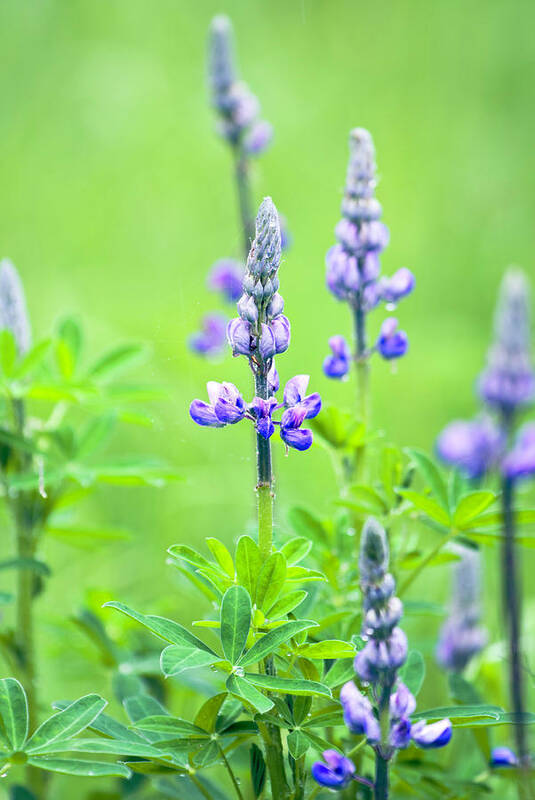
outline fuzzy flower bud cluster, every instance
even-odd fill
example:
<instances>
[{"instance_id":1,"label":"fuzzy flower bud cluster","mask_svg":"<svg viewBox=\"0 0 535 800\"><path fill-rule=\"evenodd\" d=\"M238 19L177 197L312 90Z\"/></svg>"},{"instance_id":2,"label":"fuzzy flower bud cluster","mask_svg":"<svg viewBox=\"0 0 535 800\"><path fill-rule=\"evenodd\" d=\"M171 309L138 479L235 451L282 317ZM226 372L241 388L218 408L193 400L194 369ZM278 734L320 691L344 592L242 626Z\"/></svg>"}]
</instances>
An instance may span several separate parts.
<instances>
[{"instance_id":1,"label":"fuzzy flower bud cluster","mask_svg":"<svg viewBox=\"0 0 535 800\"><path fill-rule=\"evenodd\" d=\"M389 230L380 220L382 213L381 205L375 197L376 176L375 153L372 138L368 131L356 127L350 134L350 156L342 205L342 217L335 230L337 242L328 252L326 258L327 271L326 278L327 287L337 299L348 303L355 313L365 315L382 302L392 308L404 297L412 292L415 283L413 273L406 268L402 268L389 278L380 274L380 255L389 242ZM397 319L389 318L384 323L374 348L368 352L357 354L359 358L368 357L374 349L387 359L399 358L408 350L408 339L404 331L397 331ZM341 378L349 371L350 359L344 365L333 348L332 339L329 343L334 353L325 359L323 367L326 375L333 378Z\"/></svg>"},{"instance_id":2,"label":"fuzzy flower bud cluster","mask_svg":"<svg viewBox=\"0 0 535 800\"><path fill-rule=\"evenodd\" d=\"M521 271L512 268L506 273L501 286L494 327L494 341L489 351L487 366L480 378L479 389L483 400L490 406L506 414L511 412L532 402L535 397L535 372L530 353L529 288L525 277Z\"/></svg>"},{"instance_id":3,"label":"fuzzy flower bud cluster","mask_svg":"<svg viewBox=\"0 0 535 800\"><path fill-rule=\"evenodd\" d=\"M278 271L281 257L281 237L279 217L272 200L268 197L262 202L256 220L256 234L248 257L243 284L243 292L237 304L239 317L230 321L227 330L227 336L234 356L243 355L248 357L254 371L262 364L269 361L276 355L287 351L290 341L290 323L282 313L284 306L283 298L278 291L279 285Z\"/></svg>"},{"instance_id":4,"label":"fuzzy flower bud cluster","mask_svg":"<svg viewBox=\"0 0 535 800\"><path fill-rule=\"evenodd\" d=\"M23 356L31 347L31 330L23 285L18 272L12 262L4 258L0 263L0 329L8 329L13 335L19 356Z\"/></svg>"},{"instance_id":5,"label":"fuzzy flower bud cluster","mask_svg":"<svg viewBox=\"0 0 535 800\"><path fill-rule=\"evenodd\" d=\"M458 420L449 424L438 437L436 447L439 457L447 463L457 467L469 478L478 479L494 469L500 470L503 476L513 481L535 474L535 423L528 423L518 431L508 446L508 437L515 414L535 399L535 371L531 357L529 307L529 288L525 276L518 270L509 270L503 279L496 313L494 341L489 351L487 366L479 380L480 395L491 411L497 412L494 420L488 413L474 420Z\"/></svg>"},{"instance_id":6,"label":"fuzzy flower bud cluster","mask_svg":"<svg viewBox=\"0 0 535 800\"><path fill-rule=\"evenodd\" d=\"M321 399L318 393L306 394L309 380L309 375L298 375L287 382L283 394L283 402L279 403L275 396L270 396L267 400L256 396L250 403L246 403L235 385L227 382L220 383L213 381L207 383L209 403L197 399L192 401L190 408L190 417L199 425L206 427L220 428L248 419L253 422L257 433L266 440L270 439L277 426L281 437L287 447L302 451L307 449L312 445L313 437L311 430L302 427L305 420L315 418L321 409ZM282 409L282 414L280 420L273 419L273 413ZM273 395L278 387L272 382L270 388Z\"/></svg>"},{"instance_id":7,"label":"fuzzy flower bud cluster","mask_svg":"<svg viewBox=\"0 0 535 800\"><path fill-rule=\"evenodd\" d=\"M232 25L227 16L219 15L213 19L210 28L208 50L208 73L213 105L219 116L218 131L232 146L243 148L244 152L251 155L259 155L266 149L272 138L272 126L267 121L260 119L260 107L258 99L250 90L246 84L238 79L235 56Z\"/></svg>"},{"instance_id":8,"label":"fuzzy flower bud cluster","mask_svg":"<svg viewBox=\"0 0 535 800\"><path fill-rule=\"evenodd\" d=\"M483 649L487 641L487 634L480 624L480 557L477 551L462 547L460 561L456 563L453 569L453 579L450 615L442 627L436 652L437 660L441 666L455 672L464 670L472 658Z\"/></svg>"}]
</instances>

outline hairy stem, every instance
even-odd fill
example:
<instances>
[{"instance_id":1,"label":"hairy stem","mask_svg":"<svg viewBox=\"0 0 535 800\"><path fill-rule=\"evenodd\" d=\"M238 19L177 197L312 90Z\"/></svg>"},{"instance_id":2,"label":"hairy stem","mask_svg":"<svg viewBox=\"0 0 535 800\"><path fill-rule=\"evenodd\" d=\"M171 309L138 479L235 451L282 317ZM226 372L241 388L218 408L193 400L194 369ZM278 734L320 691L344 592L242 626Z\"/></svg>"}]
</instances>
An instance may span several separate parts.
<instances>
[{"instance_id":1,"label":"hairy stem","mask_svg":"<svg viewBox=\"0 0 535 800\"><path fill-rule=\"evenodd\" d=\"M234 148L235 170L235 178L237 189L239 207L242 231L244 254L246 261L255 233L255 225L253 209L249 176L249 165L248 160L239 142Z\"/></svg>"},{"instance_id":2,"label":"hairy stem","mask_svg":"<svg viewBox=\"0 0 535 800\"><path fill-rule=\"evenodd\" d=\"M221 757L224 765L229 775L239 800L244 800L239 784L232 768L228 760L224 751L223 747L219 747Z\"/></svg>"},{"instance_id":3,"label":"hairy stem","mask_svg":"<svg viewBox=\"0 0 535 800\"><path fill-rule=\"evenodd\" d=\"M256 437L257 473L258 519L258 543L262 560L263 562L271 555L273 534L273 507L271 451L270 441L257 433ZM267 373L265 369L255 375L255 390L256 396L268 400L269 392L267 381Z\"/></svg>"},{"instance_id":4,"label":"hairy stem","mask_svg":"<svg viewBox=\"0 0 535 800\"><path fill-rule=\"evenodd\" d=\"M509 680L512 708L518 720L514 726L517 754L520 762L525 761L528 754L525 731L525 727L522 721L522 716L525 711L523 677L520 642L521 630L520 581L515 549L514 487L514 482L506 477L503 482L502 505L504 532L504 538L502 554L503 605L509 641L509 667L510 671Z\"/></svg>"}]
</instances>

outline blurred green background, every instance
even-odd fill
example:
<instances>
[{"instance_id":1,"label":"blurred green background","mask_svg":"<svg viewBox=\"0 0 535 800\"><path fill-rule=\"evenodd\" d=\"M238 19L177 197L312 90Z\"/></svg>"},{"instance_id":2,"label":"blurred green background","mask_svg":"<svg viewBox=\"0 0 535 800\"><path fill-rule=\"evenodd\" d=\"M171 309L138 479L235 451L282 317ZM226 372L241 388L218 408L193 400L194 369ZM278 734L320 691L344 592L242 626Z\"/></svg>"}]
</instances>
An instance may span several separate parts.
<instances>
[{"instance_id":1,"label":"blurred green background","mask_svg":"<svg viewBox=\"0 0 535 800\"><path fill-rule=\"evenodd\" d=\"M192 356L185 341L204 313L218 304L205 290L206 271L217 257L240 254L240 238L229 154L214 132L214 119L206 98L205 33L212 15L224 10L234 20L241 71L276 129L273 146L254 167L255 200L270 193L287 219L294 240L279 274L293 335L291 350L278 361L282 380L304 371L326 400L351 406L353 385L326 381L320 370L329 335L350 332L349 314L324 289L324 253L332 243L346 169L348 130L355 125L369 127L375 139L380 176L378 192L392 236L382 264L387 275L404 265L416 272L417 292L399 308L399 318L411 337L411 351L394 372L386 362L373 363L373 420L397 443L431 447L436 433L450 418L475 412L473 383L485 357L496 290L504 267L514 262L533 275L535 68L533 37L535 4L521 0L384 0L374 3L357 0L202 0L2 0L0 7L0 255L12 258L24 278L35 333L43 336L61 313L80 314L89 332L88 353L131 337L152 343L152 358L138 378L166 386L171 399L154 410L155 428L125 431L115 439L118 450L160 455L172 462L187 481L160 491L148 489L101 491L92 516L111 524L129 525L137 533L131 542L83 553L50 541L45 555L55 571L47 595L38 604L41 650L47 667L41 693L45 702L97 688L110 695L105 672L87 667L82 639L65 621L92 587L140 608L193 618L200 612L165 563L165 548L176 541L198 545L204 536L217 535L230 542L247 528L254 511L252 444L247 426L211 432L192 425L187 412L190 399L204 396L207 379L228 379L247 389L249 380L244 359L211 364ZM308 502L320 513L328 512L335 487L327 455L320 448L287 457L276 441L277 513L282 528L289 505ZM447 574L425 577L414 594L445 598ZM489 621L494 624L499 593L492 569L486 581ZM9 554L11 543L6 530L1 551ZM526 570L533 570L534 558L525 558Z\"/></svg>"}]
</instances>

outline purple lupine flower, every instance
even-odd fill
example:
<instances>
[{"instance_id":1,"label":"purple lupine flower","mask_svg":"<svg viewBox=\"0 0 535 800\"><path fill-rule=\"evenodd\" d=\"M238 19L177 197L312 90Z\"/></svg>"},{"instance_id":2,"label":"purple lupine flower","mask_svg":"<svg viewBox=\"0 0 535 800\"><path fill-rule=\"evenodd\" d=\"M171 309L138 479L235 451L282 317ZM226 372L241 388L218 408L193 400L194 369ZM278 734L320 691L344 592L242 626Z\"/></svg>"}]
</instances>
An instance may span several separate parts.
<instances>
[{"instance_id":1,"label":"purple lupine flower","mask_svg":"<svg viewBox=\"0 0 535 800\"><path fill-rule=\"evenodd\" d=\"M411 721L407 718L401 718L391 724L389 738L389 742L392 747L398 750L407 748L409 746L411 739Z\"/></svg>"},{"instance_id":2,"label":"purple lupine flower","mask_svg":"<svg viewBox=\"0 0 535 800\"><path fill-rule=\"evenodd\" d=\"M313 439L312 432L308 429L301 429L301 425L307 416L307 408L302 404L285 409L283 413L280 424L280 435L282 439L288 446L301 451L307 450L311 446Z\"/></svg>"},{"instance_id":3,"label":"purple lupine flower","mask_svg":"<svg viewBox=\"0 0 535 800\"><path fill-rule=\"evenodd\" d=\"M535 423L529 423L522 427L517 435L512 451L508 453L503 462L502 469L505 476L511 480L515 480L535 474Z\"/></svg>"},{"instance_id":4,"label":"purple lupine flower","mask_svg":"<svg viewBox=\"0 0 535 800\"><path fill-rule=\"evenodd\" d=\"M376 348L383 358L389 360L401 357L407 352L408 346L408 339L407 334L403 331L398 329L398 320L393 317L386 318L381 327L379 336L376 343Z\"/></svg>"},{"instance_id":5,"label":"purple lupine flower","mask_svg":"<svg viewBox=\"0 0 535 800\"><path fill-rule=\"evenodd\" d=\"M398 679L396 690L390 697L390 709L391 719L400 720L411 715L416 710L416 701L413 695L403 682Z\"/></svg>"},{"instance_id":6,"label":"purple lupine flower","mask_svg":"<svg viewBox=\"0 0 535 800\"><path fill-rule=\"evenodd\" d=\"M208 287L213 290L221 293L228 302L235 303L241 297L244 272L243 265L235 259L227 258L218 260L214 263L208 276Z\"/></svg>"},{"instance_id":7,"label":"purple lupine flower","mask_svg":"<svg viewBox=\"0 0 535 800\"><path fill-rule=\"evenodd\" d=\"M251 404L248 405L248 409L252 414L256 420L256 428L259 434L265 439L269 439L274 432L274 424L272 420L273 411L277 408L277 402L276 398L272 397L266 400L255 396Z\"/></svg>"},{"instance_id":8,"label":"purple lupine flower","mask_svg":"<svg viewBox=\"0 0 535 800\"><path fill-rule=\"evenodd\" d=\"M412 725L411 737L418 746L424 749L430 749L443 747L451 741L452 731L452 725L450 720L446 718L430 724L422 720Z\"/></svg>"},{"instance_id":9,"label":"purple lupine flower","mask_svg":"<svg viewBox=\"0 0 535 800\"><path fill-rule=\"evenodd\" d=\"M281 239L278 213L271 199L266 197L260 207L256 221L256 234L248 257L243 283L243 293L237 303L239 318L233 320L228 324L227 335L234 355L247 355L255 373L259 362L269 362L275 355L283 352L288 348L290 340L290 323L282 313L284 302L278 291L279 282L277 274L281 256Z\"/></svg>"},{"instance_id":10,"label":"purple lupine flower","mask_svg":"<svg viewBox=\"0 0 535 800\"><path fill-rule=\"evenodd\" d=\"M397 358L405 354L409 346L406 332L397 330L397 322L392 319L385 320L379 337L374 348L368 348L366 342L366 315L381 303L394 304L411 292L414 286L414 277L408 269L402 267L389 278L380 278L380 254L389 243L389 230L380 219L382 212L381 206L375 197L376 176L375 153L371 135L364 129L357 128L351 131L349 143L350 153L342 209L342 218L335 227L337 243L326 253L326 286L336 298L349 304L353 314L358 321L357 356L359 361L367 359L376 351L387 359ZM328 377L339 378L347 374L349 367L349 358L340 358L333 348L333 355L324 360L323 370Z\"/></svg>"},{"instance_id":11,"label":"purple lupine flower","mask_svg":"<svg viewBox=\"0 0 535 800\"><path fill-rule=\"evenodd\" d=\"M397 304L399 300L411 293L414 289L415 279L413 274L408 268L401 268L389 278L383 278L380 283L380 291L383 300L390 304Z\"/></svg>"},{"instance_id":12,"label":"purple lupine flower","mask_svg":"<svg viewBox=\"0 0 535 800\"><path fill-rule=\"evenodd\" d=\"M407 637L401 628L395 627L386 641L378 641L371 639L355 657L355 670L360 679L368 683L377 683L384 675L393 675L406 661L408 650Z\"/></svg>"},{"instance_id":13,"label":"purple lupine flower","mask_svg":"<svg viewBox=\"0 0 535 800\"><path fill-rule=\"evenodd\" d=\"M341 789L347 787L351 782L355 774L356 770L355 766L351 760L341 755L335 750L327 750L322 753L325 763L318 761L313 764L311 772L314 779L319 784L328 788L337 789Z\"/></svg>"},{"instance_id":14,"label":"purple lupine flower","mask_svg":"<svg viewBox=\"0 0 535 800\"><path fill-rule=\"evenodd\" d=\"M436 657L439 664L445 668L460 673L475 655L483 649L487 641L486 631L479 625L480 617L480 557L477 551L464 547L460 548L461 560L454 565L450 615L442 627L436 651Z\"/></svg>"},{"instance_id":15,"label":"purple lupine flower","mask_svg":"<svg viewBox=\"0 0 535 800\"><path fill-rule=\"evenodd\" d=\"M202 426L215 427L222 427L228 424L235 424L244 418L246 410L244 400L235 385L226 382L220 383L211 380L207 385L207 390L210 402L206 403L198 399L192 401L190 405L190 415L194 422Z\"/></svg>"},{"instance_id":16,"label":"purple lupine flower","mask_svg":"<svg viewBox=\"0 0 535 800\"><path fill-rule=\"evenodd\" d=\"M267 376L268 386L271 394L275 394L279 390L280 386L280 381L278 373L274 363L271 366Z\"/></svg>"},{"instance_id":17,"label":"purple lupine flower","mask_svg":"<svg viewBox=\"0 0 535 800\"><path fill-rule=\"evenodd\" d=\"M365 734L369 743L377 743L380 739L380 730L378 721L374 715L370 701L364 696L356 686L352 680L343 686L340 692L340 699L343 709L344 721L349 730L355 734Z\"/></svg>"},{"instance_id":18,"label":"purple lupine flower","mask_svg":"<svg viewBox=\"0 0 535 800\"><path fill-rule=\"evenodd\" d=\"M518 766L518 759L513 750L505 746L498 746L491 749L490 766L495 768L498 767L514 767Z\"/></svg>"},{"instance_id":19,"label":"purple lupine flower","mask_svg":"<svg viewBox=\"0 0 535 800\"><path fill-rule=\"evenodd\" d=\"M260 120L253 123L244 138L244 149L248 154L256 156L261 154L268 147L272 140L273 136L273 126L268 122L264 120Z\"/></svg>"},{"instance_id":20,"label":"purple lupine flower","mask_svg":"<svg viewBox=\"0 0 535 800\"><path fill-rule=\"evenodd\" d=\"M436 443L436 450L439 457L444 461L461 469L468 478L475 479L481 477L496 465L503 451L505 444L504 432L486 415L485 417L469 421L455 420L446 427L439 436Z\"/></svg>"},{"instance_id":21,"label":"purple lupine flower","mask_svg":"<svg viewBox=\"0 0 535 800\"><path fill-rule=\"evenodd\" d=\"M487 366L479 379L479 390L484 402L508 415L516 409L532 402L535 397L535 373L530 352L530 334L529 291L526 279L521 271L512 268L506 273L500 288L500 294L494 322L494 341L488 353Z\"/></svg>"},{"instance_id":22,"label":"purple lupine flower","mask_svg":"<svg viewBox=\"0 0 535 800\"><path fill-rule=\"evenodd\" d=\"M226 336L227 318L222 314L214 313L203 316L202 326L200 331L190 336L189 341L189 348L200 355L211 356L218 356L223 352L226 342Z\"/></svg>"},{"instance_id":23,"label":"purple lupine flower","mask_svg":"<svg viewBox=\"0 0 535 800\"><path fill-rule=\"evenodd\" d=\"M259 119L260 107L258 100L244 82L238 80L235 59L232 25L227 16L219 15L213 19L210 28L208 50L208 72L213 104L220 117L218 128L220 134L234 146L243 146L245 153L257 155L266 148L271 138L270 124Z\"/></svg>"},{"instance_id":24,"label":"purple lupine flower","mask_svg":"<svg viewBox=\"0 0 535 800\"><path fill-rule=\"evenodd\" d=\"M351 360L351 353L348 343L342 335L337 335L330 338L328 343L332 353L324 359L323 366L324 373L327 377L340 379L346 376L350 368Z\"/></svg>"},{"instance_id":25,"label":"purple lupine flower","mask_svg":"<svg viewBox=\"0 0 535 800\"><path fill-rule=\"evenodd\" d=\"M318 392L307 395L306 393L310 379L310 375L297 375L286 383L283 396L284 404L288 408L295 406L305 407L306 412L305 419L315 418L321 410L321 398Z\"/></svg>"},{"instance_id":26,"label":"purple lupine flower","mask_svg":"<svg viewBox=\"0 0 535 800\"><path fill-rule=\"evenodd\" d=\"M0 263L0 329L8 329L13 335L19 356L25 355L31 347L32 335L24 290L20 276L12 262L4 258Z\"/></svg>"}]
</instances>

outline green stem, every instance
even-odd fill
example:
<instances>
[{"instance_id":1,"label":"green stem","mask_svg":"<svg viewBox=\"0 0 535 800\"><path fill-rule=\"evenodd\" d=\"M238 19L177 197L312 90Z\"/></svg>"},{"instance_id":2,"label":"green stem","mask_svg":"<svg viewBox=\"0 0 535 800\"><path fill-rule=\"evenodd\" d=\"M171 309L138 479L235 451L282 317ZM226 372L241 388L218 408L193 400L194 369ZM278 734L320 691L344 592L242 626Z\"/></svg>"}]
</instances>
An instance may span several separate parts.
<instances>
[{"instance_id":1,"label":"green stem","mask_svg":"<svg viewBox=\"0 0 535 800\"><path fill-rule=\"evenodd\" d=\"M366 435L369 422L370 408L370 393L369 366L366 337L366 315L359 300L353 308L354 318L354 330L355 350L354 357L356 376L357 404L357 416L364 425ZM358 479L362 476L365 458L365 444L356 449L355 458L354 477Z\"/></svg>"},{"instance_id":2,"label":"green stem","mask_svg":"<svg viewBox=\"0 0 535 800\"><path fill-rule=\"evenodd\" d=\"M387 800L389 792L389 759L387 758L389 747L390 719L389 707L392 685L388 683L383 686L379 704L379 721L381 733L381 744L377 746L375 750L376 756L376 764L374 794L375 800Z\"/></svg>"},{"instance_id":3,"label":"green stem","mask_svg":"<svg viewBox=\"0 0 535 800\"><path fill-rule=\"evenodd\" d=\"M244 256L246 261L255 233L255 222L251 194L251 190L249 178L249 165L248 160L239 142L234 147L235 169L235 177L237 189L243 241Z\"/></svg>"},{"instance_id":4,"label":"green stem","mask_svg":"<svg viewBox=\"0 0 535 800\"><path fill-rule=\"evenodd\" d=\"M400 597L405 593L420 574L440 551L457 532L456 530L452 530L448 535L444 536L438 543L419 564L411 573L409 577L403 582L397 592L397 596Z\"/></svg>"},{"instance_id":5,"label":"green stem","mask_svg":"<svg viewBox=\"0 0 535 800\"><path fill-rule=\"evenodd\" d=\"M375 781L374 794L375 800L387 800L388 798L389 787L388 782L388 761L383 758L379 751L376 751L376 762Z\"/></svg>"},{"instance_id":6,"label":"green stem","mask_svg":"<svg viewBox=\"0 0 535 800\"><path fill-rule=\"evenodd\" d=\"M201 782L194 774L190 773L189 776L192 782L199 790L204 797L208 800L214 800L211 794Z\"/></svg>"},{"instance_id":7,"label":"green stem","mask_svg":"<svg viewBox=\"0 0 535 800\"><path fill-rule=\"evenodd\" d=\"M241 790L233 770L227 758L223 748L219 745L220 754L224 765L231 779L232 783L234 787L239 800L244 800Z\"/></svg>"}]
</instances>

